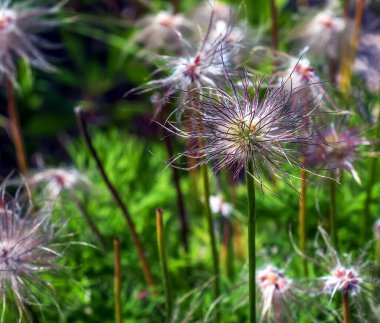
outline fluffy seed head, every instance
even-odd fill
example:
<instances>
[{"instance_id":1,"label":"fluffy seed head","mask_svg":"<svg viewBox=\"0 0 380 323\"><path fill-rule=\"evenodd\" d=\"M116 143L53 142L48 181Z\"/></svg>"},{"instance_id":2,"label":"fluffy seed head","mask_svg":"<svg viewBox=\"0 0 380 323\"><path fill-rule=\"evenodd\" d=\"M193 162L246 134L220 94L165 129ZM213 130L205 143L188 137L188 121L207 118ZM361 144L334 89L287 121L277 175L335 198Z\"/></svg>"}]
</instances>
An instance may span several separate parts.
<instances>
[{"instance_id":1,"label":"fluffy seed head","mask_svg":"<svg viewBox=\"0 0 380 323\"><path fill-rule=\"evenodd\" d=\"M50 214L46 211L34 209L30 201L22 202L19 196L16 198L9 198L6 195L4 186L1 190L2 207L0 209L0 293L3 306L1 323L4 321L5 309L15 306L19 313L20 317L27 313L25 306L29 304L38 304L38 294L43 293L52 293L52 288L49 283L39 276L43 273L54 271L57 267L57 261L61 256L55 249L53 243L55 236L53 228L50 222Z\"/></svg>"},{"instance_id":2,"label":"fluffy seed head","mask_svg":"<svg viewBox=\"0 0 380 323\"><path fill-rule=\"evenodd\" d=\"M318 131L316 134L316 144L308 146L305 158L308 165L313 167L318 166L328 170L333 173L334 176L339 176L341 171L347 170L360 185L361 182L359 176L355 169L353 164L359 156L359 149L361 146L368 145L368 141L361 137L356 129L348 129L341 126L339 130L338 125L330 124L329 130L323 131Z\"/></svg>"},{"instance_id":3,"label":"fluffy seed head","mask_svg":"<svg viewBox=\"0 0 380 323\"><path fill-rule=\"evenodd\" d=\"M231 204L224 201L223 200L222 196L219 194L220 195L210 196L210 207L212 212L214 213L218 213L225 217L230 217L231 213L232 215L233 208Z\"/></svg>"},{"instance_id":4,"label":"fluffy seed head","mask_svg":"<svg viewBox=\"0 0 380 323\"><path fill-rule=\"evenodd\" d=\"M257 285L261 293L261 297L263 302L262 316L264 319L274 303L280 301L284 301L286 297L292 286L292 280L285 276L281 270L271 265L269 265L264 268L257 271L256 276Z\"/></svg>"},{"instance_id":5,"label":"fluffy seed head","mask_svg":"<svg viewBox=\"0 0 380 323\"><path fill-rule=\"evenodd\" d=\"M332 58L338 58L338 40L340 35L346 26L345 18L340 17L335 14L335 8L328 7L320 12L309 20L305 25L300 26L300 30L296 34L295 38L299 38L303 41L303 45L309 47L311 53L318 55L325 53Z\"/></svg>"},{"instance_id":6,"label":"fluffy seed head","mask_svg":"<svg viewBox=\"0 0 380 323\"><path fill-rule=\"evenodd\" d=\"M279 176L288 174L282 168L283 164L300 165L296 157L297 151L291 147L308 142L309 137L304 130L307 124L304 117L313 114L315 106L298 105L289 110L288 104L292 98L292 93L285 90L284 85L276 89L268 85L265 95L261 98L262 83L253 81L246 77L241 78L242 90L236 87L227 73L230 83L230 93L219 89L215 89L215 97L198 96L185 103L185 107L193 117L189 120L185 120L186 125L181 129L170 121L168 128L173 132L187 139L193 139L197 142L203 144L190 147L183 155L197 159L199 164L212 162L216 171L225 168L234 168L237 177L242 169L248 169L248 163L253 162L254 169L253 177L262 184L262 174Z\"/></svg>"},{"instance_id":7,"label":"fluffy seed head","mask_svg":"<svg viewBox=\"0 0 380 323\"><path fill-rule=\"evenodd\" d=\"M326 276L321 279L324 281L323 292L332 296L337 292L347 293L351 295L356 295L360 291L360 287L363 280L356 271L352 268L346 268L340 265L335 268Z\"/></svg>"},{"instance_id":8,"label":"fluffy seed head","mask_svg":"<svg viewBox=\"0 0 380 323\"><path fill-rule=\"evenodd\" d=\"M39 8L31 7L27 4L13 4L7 0L0 3L0 74L15 82L15 75L17 63L17 59L21 58L26 60L35 67L46 70L53 69L39 49L39 47L42 47L48 43L37 36L38 33L45 30L53 25L47 18L58 11L59 5L52 8Z\"/></svg>"},{"instance_id":9,"label":"fluffy seed head","mask_svg":"<svg viewBox=\"0 0 380 323\"><path fill-rule=\"evenodd\" d=\"M264 293L268 290L273 290L277 293L285 293L291 286L292 280L288 278L277 268L271 265L269 265L263 269L259 270L257 274L257 279L258 285L262 293Z\"/></svg>"},{"instance_id":10,"label":"fluffy seed head","mask_svg":"<svg viewBox=\"0 0 380 323\"><path fill-rule=\"evenodd\" d=\"M183 53L185 46L181 39L183 33L187 32L192 27L191 22L187 20L182 14L176 14L166 11L161 11L155 15L146 17L145 17L138 21L137 24L140 29L135 38L136 42L143 44L146 49L156 52L165 49L170 49L172 53Z\"/></svg>"},{"instance_id":11,"label":"fluffy seed head","mask_svg":"<svg viewBox=\"0 0 380 323\"><path fill-rule=\"evenodd\" d=\"M86 176L73 169L55 168L51 168L36 173L29 178L28 183L31 187L40 187L44 184L44 189L46 196L49 200L53 200L64 190L72 191L76 188L84 188L89 185L89 181Z\"/></svg>"},{"instance_id":12,"label":"fluffy seed head","mask_svg":"<svg viewBox=\"0 0 380 323\"><path fill-rule=\"evenodd\" d=\"M208 28L202 38L202 40L198 46L194 48L191 44L188 53L190 54L181 56L168 56L162 57L163 65L159 71L166 71L168 76L160 79L154 80L143 85L142 87L132 90L133 91L143 92L158 89L162 89L164 93L155 102L157 108L159 111L167 101L169 97L178 91L185 93L194 89L201 91L207 87L214 87L223 82L224 78L223 64L230 66L233 62L233 55L236 54L240 46L237 40L233 41L234 39L230 37L233 28L227 26L222 30L216 30L214 22L213 15L210 16Z\"/></svg>"}]
</instances>

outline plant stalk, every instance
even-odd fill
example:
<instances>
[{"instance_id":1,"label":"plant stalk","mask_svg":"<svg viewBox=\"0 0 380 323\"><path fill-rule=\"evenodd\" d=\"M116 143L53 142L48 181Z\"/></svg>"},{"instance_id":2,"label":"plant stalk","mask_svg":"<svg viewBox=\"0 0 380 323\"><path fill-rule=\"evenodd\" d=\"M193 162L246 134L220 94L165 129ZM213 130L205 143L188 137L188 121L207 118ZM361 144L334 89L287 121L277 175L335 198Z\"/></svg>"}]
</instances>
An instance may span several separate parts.
<instances>
[{"instance_id":1,"label":"plant stalk","mask_svg":"<svg viewBox=\"0 0 380 323\"><path fill-rule=\"evenodd\" d=\"M122 323L121 299L121 276L120 255L120 243L118 238L114 238L113 243L114 241L114 286L115 308L115 322L118 323Z\"/></svg>"},{"instance_id":2,"label":"plant stalk","mask_svg":"<svg viewBox=\"0 0 380 323\"><path fill-rule=\"evenodd\" d=\"M353 67L359 42L360 31L362 22L363 12L365 1L363 0L358 0L355 11L354 28L353 34L350 46L348 55L346 54L342 56L341 75L341 80L340 84L343 92L347 93L350 87Z\"/></svg>"},{"instance_id":3,"label":"plant stalk","mask_svg":"<svg viewBox=\"0 0 380 323\"><path fill-rule=\"evenodd\" d=\"M78 209L80 213L84 219L87 225L92 233L97 239L101 247L104 251L107 249L107 245L105 237L103 235L98 228L95 222L91 217L87 211L86 206L80 201L76 195L70 192L69 191L69 195L72 200Z\"/></svg>"},{"instance_id":4,"label":"plant stalk","mask_svg":"<svg viewBox=\"0 0 380 323\"><path fill-rule=\"evenodd\" d=\"M337 189L336 185L337 185L336 181L334 179L330 179L329 181L330 187L330 195L329 214L330 234L331 237L335 248L338 250L338 245L337 226L337 220L336 197Z\"/></svg>"},{"instance_id":5,"label":"plant stalk","mask_svg":"<svg viewBox=\"0 0 380 323\"><path fill-rule=\"evenodd\" d=\"M253 172L253 162L249 162L248 166L248 170L246 172L246 180L248 203L248 241L249 281L249 323L256 323L256 266L255 225L255 193L254 180L252 176Z\"/></svg>"},{"instance_id":6,"label":"plant stalk","mask_svg":"<svg viewBox=\"0 0 380 323\"><path fill-rule=\"evenodd\" d=\"M167 320L169 323L172 315L173 307L173 295L171 285L169 272L168 267L167 252L167 248L165 242L165 231L163 221L163 211L160 207L156 211L156 217L157 239L157 243L162 273L162 277L164 286L166 302Z\"/></svg>"},{"instance_id":7,"label":"plant stalk","mask_svg":"<svg viewBox=\"0 0 380 323\"><path fill-rule=\"evenodd\" d=\"M343 296L342 294L343 300L343 323L349 323L350 321L349 303L349 294L347 292L343 292Z\"/></svg>"},{"instance_id":8,"label":"plant stalk","mask_svg":"<svg viewBox=\"0 0 380 323\"><path fill-rule=\"evenodd\" d=\"M10 122L11 134L13 142L15 147L17 160L20 172L24 175L26 175L28 170L27 161L24 143L20 124L17 106L14 91L14 87L12 81L7 77L5 81L6 85L6 91L7 103L8 115Z\"/></svg>"},{"instance_id":9,"label":"plant stalk","mask_svg":"<svg viewBox=\"0 0 380 323\"><path fill-rule=\"evenodd\" d=\"M369 180L367 185L364 212L362 234L364 241L367 239L369 232L369 228L371 227L370 210L370 206L372 199L372 195L373 187L376 181L377 177L378 169L377 171L378 165L378 158L374 157L371 161L370 172ZM380 138L380 112L377 117L377 121L376 128L375 138ZM379 104L380 102L380 90L379 92Z\"/></svg>"},{"instance_id":10,"label":"plant stalk","mask_svg":"<svg viewBox=\"0 0 380 323\"><path fill-rule=\"evenodd\" d=\"M127 208L116 189L111 182L97 153L93 144L87 128L86 120L84 114L83 110L78 106L75 110L77 118L78 124L85 140L85 142L92 156L96 163L97 168L105 183L116 203L120 209L127 224L131 238L138 255L142 269L144 277L149 287L155 292L153 275L152 275L149 264L147 260L145 250L136 230L134 223Z\"/></svg>"},{"instance_id":11,"label":"plant stalk","mask_svg":"<svg viewBox=\"0 0 380 323\"><path fill-rule=\"evenodd\" d=\"M300 248L301 251L305 256L306 252L306 237L307 215L306 211L307 193L307 176L306 172L304 168L302 168L301 171L301 192L300 196L299 217L299 228L300 244ZM304 276L307 277L308 275L307 259L304 257L302 257L302 264Z\"/></svg>"},{"instance_id":12,"label":"plant stalk","mask_svg":"<svg viewBox=\"0 0 380 323\"><path fill-rule=\"evenodd\" d=\"M213 264L213 272L215 277L214 286L214 297L217 304L215 308L216 314L215 318L215 322L220 322L220 308L219 304L220 290L220 273L218 252L217 250L215 234L212 215L210 207L210 192L208 170L206 163L201 166L203 181L205 208L208 225L208 230L211 247Z\"/></svg>"},{"instance_id":13,"label":"plant stalk","mask_svg":"<svg viewBox=\"0 0 380 323\"><path fill-rule=\"evenodd\" d=\"M376 237L375 252L375 262L377 269L377 276L380 276L380 237Z\"/></svg>"},{"instance_id":14,"label":"plant stalk","mask_svg":"<svg viewBox=\"0 0 380 323\"><path fill-rule=\"evenodd\" d=\"M184 251L188 254L190 250L189 241L189 228L184 199L180 183L180 175L179 170L175 167L171 167L172 173L172 177L174 185L176 192L178 212L180 223L180 236L182 244ZM164 141L168 156L170 161L174 155L172 142L168 132L164 128L163 133Z\"/></svg>"},{"instance_id":15,"label":"plant stalk","mask_svg":"<svg viewBox=\"0 0 380 323\"><path fill-rule=\"evenodd\" d=\"M277 11L276 7L275 0L269 0L270 5L271 19L271 31L272 45L272 49L276 51L278 50L278 28L277 15Z\"/></svg>"}]
</instances>

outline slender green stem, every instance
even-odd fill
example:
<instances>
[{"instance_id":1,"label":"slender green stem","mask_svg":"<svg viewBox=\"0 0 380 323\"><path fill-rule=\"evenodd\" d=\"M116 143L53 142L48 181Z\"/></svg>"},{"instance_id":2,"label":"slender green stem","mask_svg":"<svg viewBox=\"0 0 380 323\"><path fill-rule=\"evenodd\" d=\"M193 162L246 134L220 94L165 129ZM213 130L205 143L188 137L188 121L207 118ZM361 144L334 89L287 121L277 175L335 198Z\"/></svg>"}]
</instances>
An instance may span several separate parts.
<instances>
[{"instance_id":1,"label":"slender green stem","mask_svg":"<svg viewBox=\"0 0 380 323\"><path fill-rule=\"evenodd\" d=\"M255 238L255 193L254 180L252 176L253 172L253 165L250 161L246 175L246 180L248 203L248 241L249 271L249 304L250 322L252 323L256 322L256 261Z\"/></svg>"},{"instance_id":2,"label":"slender green stem","mask_svg":"<svg viewBox=\"0 0 380 323\"><path fill-rule=\"evenodd\" d=\"M307 216L306 211L306 202L307 186L307 182L306 173L305 169L301 169L301 192L300 196L299 217L299 227L300 245L300 249L305 256L306 253L306 220ZM307 258L303 257L302 260L302 265L305 278L306 277L308 276Z\"/></svg>"},{"instance_id":3,"label":"slender green stem","mask_svg":"<svg viewBox=\"0 0 380 323\"><path fill-rule=\"evenodd\" d=\"M375 258L376 256L375 260L376 264L379 269L378 268L378 273L380 276L380 237L377 237L376 242L376 244L375 249L376 247L375 254Z\"/></svg>"},{"instance_id":4,"label":"slender green stem","mask_svg":"<svg viewBox=\"0 0 380 323\"><path fill-rule=\"evenodd\" d=\"M330 235L332 239L335 248L338 250L338 243L337 228L336 199L336 193L337 189L336 185L337 185L336 181L334 179L330 179L329 183L330 185L330 198L329 213L330 231Z\"/></svg>"},{"instance_id":5,"label":"slender green stem","mask_svg":"<svg viewBox=\"0 0 380 323\"><path fill-rule=\"evenodd\" d=\"M120 243L118 238L114 238L113 243L114 241L114 286L115 308L115 322L118 323L122 323L121 299L121 276L120 255Z\"/></svg>"},{"instance_id":6,"label":"slender green stem","mask_svg":"<svg viewBox=\"0 0 380 323\"><path fill-rule=\"evenodd\" d=\"M377 178L378 158L374 157L371 161L369 181L368 182L366 192L366 197L364 210L364 214L362 228L362 236L365 241L369 234L371 225L370 212L370 206L372 198L372 190ZM376 129L375 138L380 138L380 114L378 114ZM379 92L378 100L380 103L380 90Z\"/></svg>"},{"instance_id":7,"label":"slender green stem","mask_svg":"<svg viewBox=\"0 0 380 323\"><path fill-rule=\"evenodd\" d=\"M349 304L349 294L346 292L344 292L342 296L343 298L343 323L349 323L350 321Z\"/></svg>"},{"instance_id":8,"label":"slender green stem","mask_svg":"<svg viewBox=\"0 0 380 323\"><path fill-rule=\"evenodd\" d=\"M215 302L217 300L215 321L218 322L220 321L220 308L219 304L220 290L220 275L219 260L214 229L212 215L210 207L210 201L209 203L210 193L209 180L207 164L202 164L202 171L203 183L204 191L205 209L208 225L209 237L211 245L212 252L213 266L213 270L215 278L214 287L214 292Z\"/></svg>"},{"instance_id":9,"label":"slender green stem","mask_svg":"<svg viewBox=\"0 0 380 323\"><path fill-rule=\"evenodd\" d=\"M158 252L159 254L162 273L162 277L164 285L166 302L167 320L169 323L172 315L173 305L173 297L168 267L167 252L165 241L165 234L163 220L163 211L160 207L156 211L156 218L157 236L157 240Z\"/></svg>"}]
</instances>

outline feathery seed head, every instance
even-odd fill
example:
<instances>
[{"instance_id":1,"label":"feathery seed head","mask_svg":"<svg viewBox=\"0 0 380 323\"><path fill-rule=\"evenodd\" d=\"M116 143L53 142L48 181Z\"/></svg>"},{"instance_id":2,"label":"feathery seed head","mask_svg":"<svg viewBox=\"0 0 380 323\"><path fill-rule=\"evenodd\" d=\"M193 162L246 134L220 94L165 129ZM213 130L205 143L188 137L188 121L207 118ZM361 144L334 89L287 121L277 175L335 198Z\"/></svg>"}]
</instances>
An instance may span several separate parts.
<instances>
[{"instance_id":1,"label":"feathery seed head","mask_svg":"<svg viewBox=\"0 0 380 323\"><path fill-rule=\"evenodd\" d=\"M359 147L366 145L370 143L360 136L357 130L353 129L347 129L344 127L339 128L335 125L330 123L330 128L325 131L319 131L316 135L316 144L308 146L305 158L306 163L311 166L321 166L334 174L333 175L338 177L343 170L347 170L360 185L361 182L359 176L355 169L353 164L359 156Z\"/></svg>"},{"instance_id":2,"label":"feathery seed head","mask_svg":"<svg viewBox=\"0 0 380 323\"><path fill-rule=\"evenodd\" d=\"M53 69L39 49L39 47L42 47L47 43L36 35L41 31L45 30L53 25L51 20L48 20L48 17L56 13L61 5L61 4L51 8L37 8L33 7L28 4L12 4L11 1L3 1L0 5L0 74L15 82L15 75L17 63L17 59L22 58L26 60L35 67L46 70Z\"/></svg>"},{"instance_id":3,"label":"feathery seed head","mask_svg":"<svg viewBox=\"0 0 380 323\"><path fill-rule=\"evenodd\" d=\"M151 51L157 51L170 49L171 52L182 53L185 48L184 44L181 39L183 33L184 33L191 29L192 25L190 21L180 14L175 14L168 11L161 11L155 15L144 17L136 23L140 29L135 38L136 42L143 44L145 48Z\"/></svg>"},{"instance_id":4,"label":"feathery seed head","mask_svg":"<svg viewBox=\"0 0 380 323\"><path fill-rule=\"evenodd\" d=\"M232 215L233 208L231 204L224 201L220 193L219 195L212 196L211 195L209 199L210 201L210 207L212 212L214 213L218 213L225 217L230 217L231 213Z\"/></svg>"},{"instance_id":5,"label":"feathery seed head","mask_svg":"<svg viewBox=\"0 0 380 323\"><path fill-rule=\"evenodd\" d=\"M55 249L53 242L55 238L54 229L50 221L50 214L43 210L36 211L30 201L23 202L18 195L16 198L9 198L5 192L5 186L1 187L2 205L0 212L0 295L3 306L3 310L0 322L4 322L4 314L8 304L16 307L21 318L27 312L25 306L29 304L38 304L38 297L37 293L48 293L52 291L51 285L40 277L40 274L54 271L57 267L57 260L62 256Z\"/></svg>"},{"instance_id":6,"label":"feathery seed head","mask_svg":"<svg viewBox=\"0 0 380 323\"><path fill-rule=\"evenodd\" d=\"M308 126L303 116L312 114L317 107L313 106L297 105L290 110L288 104L292 97L292 92L285 90L284 85L278 88L268 87L264 96L260 97L262 83L250 80L245 76L240 81L242 89L235 87L234 82L226 72L230 87L230 93L220 89L215 89L215 97L201 95L197 98L190 99L184 105L186 109L194 112L191 120L185 120L189 125L182 130L173 122L169 122L168 129L181 136L188 139L192 139L203 144L190 147L183 155L198 159L198 164L213 162L216 172L223 168L235 168L237 177L242 169L248 169L248 162L253 162L255 171L252 176L262 184L262 169L275 176L288 175L282 168L283 164L287 163L299 166L300 165L295 155L297 152L292 145L303 144L309 141L309 135L303 130Z\"/></svg>"},{"instance_id":7,"label":"feathery seed head","mask_svg":"<svg viewBox=\"0 0 380 323\"><path fill-rule=\"evenodd\" d=\"M292 280L283 274L283 272L274 266L268 265L262 269L257 271L256 276L257 285L260 291L262 302L262 319L266 318L270 312L272 307L277 303L277 306L286 301L288 294L291 299ZM275 313L275 316L280 314L279 313Z\"/></svg>"},{"instance_id":8,"label":"feathery seed head","mask_svg":"<svg viewBox=\"0 0 380 323\"><path fill-rule=\"evenodd\" d=\"M324 281L323 290L324 293L329 294L333 296L336 292L342 292L347 293L351 295L356 295L360 291L360 287L362 282L362 278L359 275L354 268L346 268L340 265L335 268L326 276L321 278Z\"/></svg>"},{"instance_id":9,"label":"feathery seed head","mask_svg":"<svg viewBox=\"0 0 380 323\"><path fill-rule=\"evenodd\" d=\"M291 289L292 280L285 276L282 271L272 265L268 265L263 269L259 270L257 274L257 282L260 289L264 295L268 289L276 293L285 293L290 287Z\"/></svg>"},{"instance_id":10,"label":"feathery seed head","mask_svg":"<svg viewBox=\"0 0 380 323\"><path fill-rule=\"evenodd\" d=\"M84 188L89 186L89 182L88 178L84 175L73 169L55 168L51 168L36 173L28 179L28 184L33 187L37 187L43 184L47 184L44 188L46 196L49 200L53 200L64 190L72 191L76 188L80 187Z\"/></svg>"}]
</instances>

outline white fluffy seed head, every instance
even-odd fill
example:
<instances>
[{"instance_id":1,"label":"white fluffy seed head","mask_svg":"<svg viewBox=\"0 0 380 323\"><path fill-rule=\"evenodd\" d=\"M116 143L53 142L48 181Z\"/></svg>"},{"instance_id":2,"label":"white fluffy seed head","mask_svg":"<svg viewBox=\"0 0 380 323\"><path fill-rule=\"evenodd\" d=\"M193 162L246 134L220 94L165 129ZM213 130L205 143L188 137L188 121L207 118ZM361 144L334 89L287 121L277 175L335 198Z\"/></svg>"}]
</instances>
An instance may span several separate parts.
<instances>
[{"instance_id":1,"label":"white fluffy seed head","mask_svg":"<svg viewBox=\"0 0 380 323\"><path fill-rule=\"evenodd\" d=\"M332 296L337 292L342 292L347 293L351 295L356 295L360 290L361 284L363 280L359 275L354 268L347 268L339 265L333 269L328 275L322 278L323 282L324 280L323 292Z\"/></svg>"}]
</instances>

